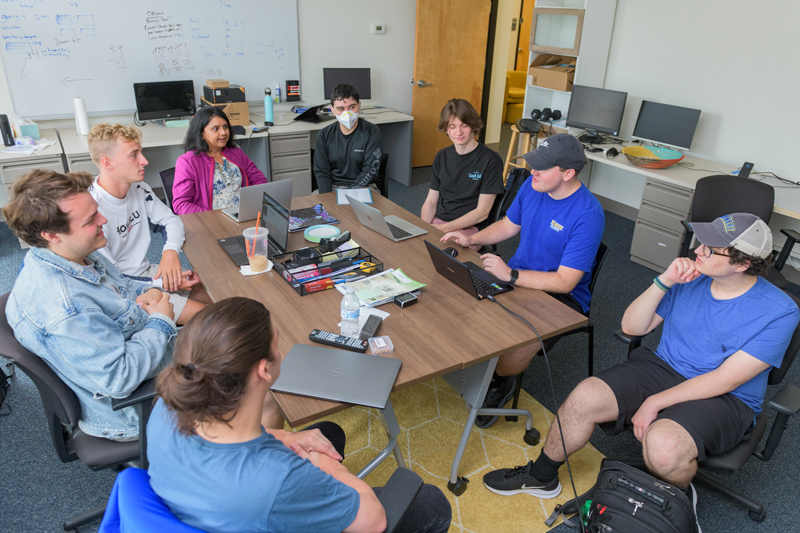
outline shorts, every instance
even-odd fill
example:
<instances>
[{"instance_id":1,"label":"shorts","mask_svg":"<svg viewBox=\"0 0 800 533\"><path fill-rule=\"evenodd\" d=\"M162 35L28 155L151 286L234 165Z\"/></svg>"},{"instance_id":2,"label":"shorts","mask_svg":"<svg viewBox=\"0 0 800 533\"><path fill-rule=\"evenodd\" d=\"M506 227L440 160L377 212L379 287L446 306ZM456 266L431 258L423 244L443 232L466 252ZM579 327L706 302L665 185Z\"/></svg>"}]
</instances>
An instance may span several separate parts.
<instances>
[{"instance_id":1,"label":"shorts","mask_svg":"<svg viewBox=\"0 0 800 533\"><path fill-rule=\"evenodd\" d=\"M718 455L728 451L744 440L748 439L753 426L755 413L750 407L730 393L716 397L680 403L664 409L657 415L656 420L665 419L674 421L688 432L697 446L698 461L703 461L707 455ZM608 435L615 435L632 426L631 420L642 404L648 397L682 383L687 380L648 348L640 347L633 351L627 361L599 373L595 376L608 385L616 397L619 413L618 420L600 424L601 429Z\"/></svg>"},{"instance_id":2,"label":"shorts","mask_svg":"<svg viewBox=\"0 0 800 533\"><path fill-rule=\"evenodd\" d=\"M173 306L174 322L177 322L189 298L190 290L180 290L175 292L168 292L170 302ZM159 265L155 263L151 263L149 267L140 275L144 277L153 277L157 273Z\"/></svg>"}]
</instances>

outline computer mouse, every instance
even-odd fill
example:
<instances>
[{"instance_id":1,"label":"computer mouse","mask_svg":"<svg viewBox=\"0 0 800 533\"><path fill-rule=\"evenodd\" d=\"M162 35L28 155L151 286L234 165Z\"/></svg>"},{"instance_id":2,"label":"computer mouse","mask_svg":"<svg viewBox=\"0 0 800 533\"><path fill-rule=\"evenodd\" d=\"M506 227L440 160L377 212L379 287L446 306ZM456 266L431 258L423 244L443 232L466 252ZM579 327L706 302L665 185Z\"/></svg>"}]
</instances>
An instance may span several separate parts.
<instances>
[{"instance_id":1,"label":"computer mouse","mask_svg":"<svg viewBox=\"0 0 800 533\"><path fill-rule=\"evenodd\" d=\"M442 250L442 251L449 256L454 258L458 256L458 252L455 248L451 247L448 247Z\"/></svg>"},{"instance_id":2,"label":"computer mouse","mask_svg":"<svg viewBox=\"0 0 800 533\"><path fill-rule=\"evenodd\" d=\"M606 153L607 157L612 158L616 157L620 153L618 149L612 147L608 149Z\"/></svg>"}]
</instances>

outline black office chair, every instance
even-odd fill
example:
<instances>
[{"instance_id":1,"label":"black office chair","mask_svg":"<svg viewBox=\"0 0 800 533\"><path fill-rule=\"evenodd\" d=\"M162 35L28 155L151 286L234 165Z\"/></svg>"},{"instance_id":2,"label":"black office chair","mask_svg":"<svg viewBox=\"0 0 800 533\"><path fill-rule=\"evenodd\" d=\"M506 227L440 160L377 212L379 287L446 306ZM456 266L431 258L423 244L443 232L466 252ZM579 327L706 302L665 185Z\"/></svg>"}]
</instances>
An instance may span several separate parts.
<instances>
[{"instance_id":1,"label":"black office chair","mask_svg":"<svg viewBox=\"0 0 800 533\"><path fill-rule=\"evenodd\" d=\"M140 418L140 441L121 442L91 436L78 430L78 422L81 417L81 406L76 395L42 359L19 344L7 320L5 311L9 293L0 296L0 309L2 313L0 320L0 355L11 359L35 384L41 397L49 429L50 436L59 459L65 463L78 459L94 471L112 468L119 468L132 461L139 460L141 465L146 469L146 441L144 431L150 411L152 400L155 396L155 379L147 380L127 398L112 402L115 410L132 405L136 405ZM63 525L64 531L72 531L80 526L102 518L105 509L104 505L80 513L65 520Z\"/></svg>"},{"instance_id":2,"label":"black office chair","mask_svg":"<svg viewBox=\"0 0 800 533\"><path fill-rule=\"evenodd\" d=\"M173 167L159 172L160 179L168 207L174 212L173 201L173 185L174 181L175 167Z\"/></svg>"},{"instance_id":3,"label":"black office chair","mask_svg":"<svg viewBox=\"0 0 800 533\"><path fill-rule=\"evenodd\" d=\"M487 219L476 226L481 230L502 219L513 202L521 186L530 175L530 171L522 168L514 168L508 175L506 180L504 193L496 197ZM497 253L497 244L492 244L481 248L480 253Z\"/></svg>"},{"instance_id":4,"label":"black office chair","mask_svg":"<svg viewBox=\"0 0 800 533\"><path fill-rule=\"evenodd\" d=\"M766 405L777 412L764 448L759 453L756 449L767 429L767 414L764 410L757 416L755 425L747 440L743 441L731 450L721 455L707 457L699 466L712 472L725 473L733 473L743 466L751 455L763 461L767 461L771 459L779 443L790 417L797 414L800 409L800 388L790 383L784 385ZM728 496L747 509L751 519L761 523L766 517L766 512L762 504L726 485L704 470L698 469L693 481L699 482ZM768 385L777 385L782 381L800 349L800 324L793 334L780 367L773 368L769 373ZM628 355L641 344L642 337L625 335L622 331L616 331L615 336L628 345ZM644 460L623 461L644 468ZM800 300L790 294L795 303L800 307Z\"/></svg>"},{"instance_id":5,"label":"black office chair","mask_svg":"<svg viewBox=\"0 0 800 533\"><path fill-rule=\"evenodd\" d=\"M775 190L772 186L759 181L727 175L715 175L702 178L696 184L691 218L692 222L710 222L723 215L740 212L753 214L762 219L765 223L769 223L773 211ZM763 277L783 290L789 285L786 279L780 272L786 263L794 245L800 240L800 233L793 230L780 229L787 239L780 252L775 257L771 267ZM692 257L690 247L693 235L693 231L687 221L681 221L687 230L682 246L681 257Z\"/></svg>"},{"instance_id":6,"label":"black office chair","mask_svg":"<svg viewBox=\"0 0 800 533\"><path fill-rule=\"evenodd\" d=\"M388 183L389 179L389 154L384 152L381 157L378 173L378 175L375 182L378 186L380 192L383 197L388 199L389 185Z\"/></svg>"},{"instance_id":7,"label":"black office chair","mask_svg":"<svg viewBox=\"0 0 800 533\"><path fill-rule=\"evenodd\" d=\"M590 322L585 325L560 335L558 339L571 335L579 333L587 333L587 352L588 374L590 378L593 374L593 342L594 332L592 323ZM602 240L597 251L590 281L588 288L591 296L592 295L600 272L609 252L609 248ZM516 387L514 394L512 408L516 408L520 397L524 372L521 372L518 376ZM516 421L518 417L508 416L505 418L510 421ZM590 318L591 305L589 310L586 314L587 318ZM542 355L541 349L536 355L538 356Z\"/></svg>"}]
</instances>

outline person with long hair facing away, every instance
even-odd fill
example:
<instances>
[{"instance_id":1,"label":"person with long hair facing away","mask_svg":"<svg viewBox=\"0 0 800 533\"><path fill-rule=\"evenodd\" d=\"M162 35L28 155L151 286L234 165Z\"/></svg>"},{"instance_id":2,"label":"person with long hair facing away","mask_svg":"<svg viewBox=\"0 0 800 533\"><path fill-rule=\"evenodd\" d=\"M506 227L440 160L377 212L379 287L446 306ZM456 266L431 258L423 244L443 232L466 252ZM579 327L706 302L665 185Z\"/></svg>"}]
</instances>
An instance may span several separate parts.
<instances>
[{"instance_id":1,"label":"person with long hair facing away","mask_svg":"<svg viewBox=\"0 0 800 533\"><path fill-rule=\"evenodd\" d=\"M211 532L278 531L384 531L386 522L385 513L376 495L381 489L372 489L340 464L346 438L340 426L326 421L298 433L266 429L262 423L263 409L271 386L280 374L281 356L278 352L278 334L264 305L248 298L231 298L213 304L196 315L177 336L173 364L162 371L157 380L158 399L148 424L148 459L152 487L180 520L195 528ZM409 531L448 531L451 509L441 490L426 484L398 526Z\"/></svg>"}]
</instances>

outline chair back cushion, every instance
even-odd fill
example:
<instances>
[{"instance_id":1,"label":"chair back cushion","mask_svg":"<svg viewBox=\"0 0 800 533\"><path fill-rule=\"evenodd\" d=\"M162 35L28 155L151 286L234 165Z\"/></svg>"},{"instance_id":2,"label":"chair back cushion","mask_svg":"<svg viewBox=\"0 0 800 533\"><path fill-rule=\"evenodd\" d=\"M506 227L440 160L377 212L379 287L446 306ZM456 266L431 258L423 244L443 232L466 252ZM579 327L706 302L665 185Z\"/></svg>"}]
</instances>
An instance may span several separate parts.
<instances>
[{"instance_id":1,"label":"chair back cushion","mask_svg":"<svg viewBox=\"0 0 800 533\"><path fill-rule=\"evenodd\" d=\"M167 204L170 209L174 211L172 203L173 203L173 186L175 171L175 167L170 168L159 172L160 177L164 193L167 200Z\"/></svg>"},{"instance_id":2,"label":"chair back cushion","mask_svg":"<svg viewBox=\"0 0 800 533\"><path fill-rule=\"evenodd\" d=\"M773 368L769 373L768 384L773 385L780 383L786 374L800 349L800 325L799 323L792 335L789 345L785 353L781 366ZM795 303L800 309L800 299L791 294L787 293Z\"/></svg>"},{"instance_id":3,"label":"chair back cushion","mask_svg":"<svg viewBox=\"0 0 800 533\"><path fill-rule=\"evenodd\" d=\"M690 221L701 222L709 222L723 215L739 212L754 214L769 224L774 204L775 189L766 183L728 175L717 175L701 178L696 185L692 213Z\"/></svg>"}]
</instances>

